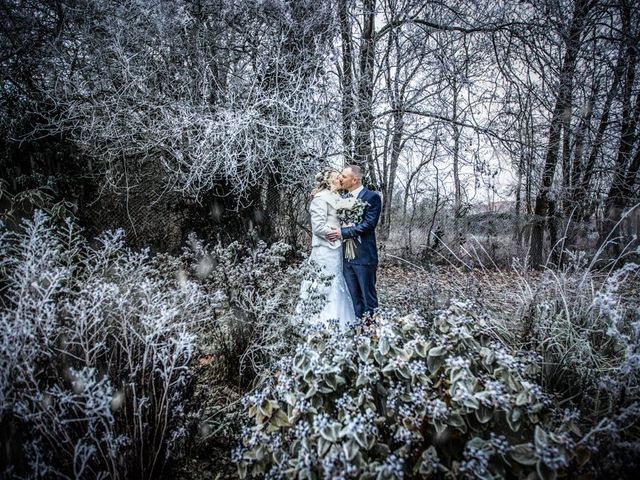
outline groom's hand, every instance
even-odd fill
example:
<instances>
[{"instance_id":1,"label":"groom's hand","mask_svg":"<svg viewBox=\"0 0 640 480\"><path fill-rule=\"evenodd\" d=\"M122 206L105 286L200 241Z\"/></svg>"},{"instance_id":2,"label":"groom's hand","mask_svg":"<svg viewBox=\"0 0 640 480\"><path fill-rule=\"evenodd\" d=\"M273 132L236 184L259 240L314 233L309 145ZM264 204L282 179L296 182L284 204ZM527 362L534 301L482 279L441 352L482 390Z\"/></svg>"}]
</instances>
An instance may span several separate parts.
<instances>
[{"instance_id":1,"label":"groom's hand","mask_svg":"<svg viewBox=\"0 0 640 480\"><path fill-rule=\"evenodd\" d=\"M341 233L340 229L333 229L326 235L326 239L329 241L333 241L337 240L341 238Z\"/></svg>"}]
</instances>

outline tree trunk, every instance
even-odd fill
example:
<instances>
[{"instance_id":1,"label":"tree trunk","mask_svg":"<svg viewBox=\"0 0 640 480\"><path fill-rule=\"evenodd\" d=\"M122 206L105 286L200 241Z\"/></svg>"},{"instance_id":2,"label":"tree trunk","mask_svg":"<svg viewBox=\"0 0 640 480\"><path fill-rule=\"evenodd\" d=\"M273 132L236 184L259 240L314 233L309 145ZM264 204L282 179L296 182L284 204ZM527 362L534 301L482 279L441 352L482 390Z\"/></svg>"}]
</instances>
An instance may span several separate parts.
<instances>
[{"instance_id":1,"label":"tree trunk","mask_svg":"<svg viewBox=\"0 0 640 480\"><path fill-rule=\"evenodd\" d=\"M515 196L515 216L514 233L513 237L519 247L522 243L521 217L522 213L522 191L523 171L525 168L525 163L526 161L524 148L521 147L520 154L520 159L517 172L517 180Z\"/></svg>"},{"instance_id":2,"label":"tree trunk","mask_svg":"<svg viewBox=\"0 0 640 480\"><path fill-rule=\"evenodd\" d=\"M389 236L391 217L391 210L393 198L393 193L398 164L401 151L401 143L404 130L404 116L402 109L398 109L393 115L393 132L391 146L391 152L388 177L385 184L382 217L382 224L381 239L387 240Z\"/></svg>"},{"instance_id":3,"label":"tree trunk","mask_svg":"<svg viewBox=\"0 0 640 480\"><path fill-rule=\"evenodd\" d=\"M575 137L575 145L571 167L571 171L566 174L568 178L564 209L565 216L570 223L566 229L568 239L563 239L562 250L565 248L565 243L571 246L575 245L577 239L583 230L583 226L577 213L579 209L575 201L576 191L580 181L581 166L583 162L585 139L586 139L591 121L592 114L598 91L598 82L595 82L583 113L577 133Z\"/></svg>"},{"instance_id":4,"label":"tree trunk","mask_svg":"<svg viewBox=\"0 0 640 480\"><path fill-rule=\"evenodd\" d=\"M339 16L342 46L342 131L344 156L347 163L351 163L353 156L353 148L352 129L354 104L353 95L353 74L352 70L353 60L353 52L351 26L348 14L348 0L339 0Z\"/></svg>"},{"instance_id":5,"label":"tree trunk","mask_svg":"<svg viewBox=\"0 0 640 480\"><path fill-rule=\"evenodd\" d=\"M630 161L634 146L636 142L636 131L640 115L640 94L636 94L635 105L632 106L632 94L635 82L638 48L636 39L627 37L626 71L622 102L622 117L620 138L617 156L610 188L605 203L603 224L600 234L600 244L607 241L607 236L612 245L610 249L614 255L620 253L620 242L615 239L617 229L616 225L620 219L629 199L637 171L633 171L635 161ZM630 14L627 10L626 20L629 21ZM629 180L633 181L630 185Z\"/></svg>"},{"instance_id":6,"label":"tree trunk","mask_svg":"<svg viewBox=\"0 0 640 480\"><path fill-rule=\"evenodd\" d=\"M453 166L454 192L454 207L453 212L456 243L461 243L462 239L462 235L460 223L460 219L462 215L462 192L460 180L459 164L460 144L460 139L461 133L460 128L456 122L458 121L458 101L459 91L456 79L454 77L452 86L453 90L452 109L453 149Z\"/></svg>"},{"instance_id":7,"label":"tree trunk","mask_svg":"<svg viewBox=\"0 0 640 480\"><path fill-rule=\"evenodd\" d=\"M360 75L358 85L357 103L358 105L356 118L354 142L354 163L363 168L365 174L372 183L377 184L372 153L371 136L373 128L372 100L373 92L373 73L375 46L375 0L364 0L363 28L360 52Z\"/></svg>"},{"instance_id":8,"label":"tree trunk","mask_svg":"<svg viewBox=\"0 0 640 480\"><path fill-rule=\"evenodd\" d=\"M574 185L574 195L573 202L576 206L577 210L575 215L578 222L587 222L591 214L587 208L586 201L597 158L600 153L603 143L605 133L609 125L609 121L612 103L617 93L619 85L624 69L624 51L620 50L616 66L614 70L612 82L604 103L595 139L591 148L586 164L582 170L582 174L578 185Z\"/></svg>"},{"instance_id":9,"label":"tree trunk","mask_svg":"<svg viewBox=\"0 0 640 480\"><path fill-rule=\"evenodd\" d=\"M568 201L574 206L576 204L572 201L575 197L575 191L578 186L580 178L580 167L583 161L584 150L585 142L591 121L593 111L598 92L598 85L596 82L593 87L582 117L578 131L576 135L575 144L568 185L569 189L568 194Z\"/></svg>"},{"instance_id":10,"label":"tree trunk","mask_svg":"<svg viewBox=\"0 0 640 480\"><path fill-rule=\"evenodd\" d=\"M581 34L583 30L586 17L593 6L590 0L576 0L571 24L566 42L566 50L560 73L560 84L550 125L546 156L540 187L536 197L533 222L530 240L530 253L532 266L536 268L542 267L544 235L546 229L550 195L557 164L562 130L565 120L566 113L570 107L573 85L573 79L578 53L580 49Z\"/></svg>"}]
</instances>

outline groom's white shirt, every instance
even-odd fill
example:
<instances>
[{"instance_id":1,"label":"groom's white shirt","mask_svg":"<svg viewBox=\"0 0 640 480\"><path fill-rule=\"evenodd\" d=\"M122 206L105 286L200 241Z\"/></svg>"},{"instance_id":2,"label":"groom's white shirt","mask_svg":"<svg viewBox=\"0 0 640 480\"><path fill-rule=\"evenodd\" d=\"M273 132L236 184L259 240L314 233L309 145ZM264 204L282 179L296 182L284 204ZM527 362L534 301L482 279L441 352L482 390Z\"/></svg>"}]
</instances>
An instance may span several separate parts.
<instances>
[{"instance_id":1,"label":"groom's white shirt","mask_svg":"<svg viewBox=\"0 0 640 480\"><path fill-rule=\"evenodd\" d=\"M364 187L365 186L361 185L349 193L349 194L355 198L358 198L358 196L360 193L364 188Z\"/></svg>"},{"instance_id":2,"label":"groom's white shirt","mask_svg":"<svg viewBox=\"0 0 640 480\"><path fill-rule=\"evenodd\" d=\"M337 216L335 207L340 197L335 193L327 190L323 190L314 196L310 204L310 213L312 232L312 247L324 245L334 249L341 247L341 240L330 242L325 238L331 229L340 228L340 222Z\"/></svg>"},{"instance_id":3,"label":"groom's white shirt","mask_svg":"<svg viewBox=\"0 0 640 480\"><path fill-rule=\"evenodd\" d=\"M360 193L365 187L362 185L360 186L352 191L353 192L349 192L353 197L358 198L358 197ZM381 203L385 202L381 192L375 192L380 196L381 200Z\"/></svg>"}]
</instances>

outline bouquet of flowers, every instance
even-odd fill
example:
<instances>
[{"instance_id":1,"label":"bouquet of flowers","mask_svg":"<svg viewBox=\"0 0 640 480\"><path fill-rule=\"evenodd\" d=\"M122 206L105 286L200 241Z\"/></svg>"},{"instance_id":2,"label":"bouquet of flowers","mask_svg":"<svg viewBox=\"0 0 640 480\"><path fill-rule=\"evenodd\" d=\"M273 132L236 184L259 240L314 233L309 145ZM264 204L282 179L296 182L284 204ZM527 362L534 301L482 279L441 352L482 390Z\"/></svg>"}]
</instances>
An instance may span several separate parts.
<instances>
[{"instance_id":1,"label":"bouquet of flowers","mask_svg":"<svg viewBox=\"0 0 640 480\"><path fill-rule=\"evenodd\" d=\"M369 205L369 203L353 197L347 197L341 199L338 203L336 210L337 215L340 221L342 226L352 226L362 221L365 208ZM354 239L344 239L345 257L348 260L352 260L356 258L356 247Z\"/></svg>"}]
</instances>

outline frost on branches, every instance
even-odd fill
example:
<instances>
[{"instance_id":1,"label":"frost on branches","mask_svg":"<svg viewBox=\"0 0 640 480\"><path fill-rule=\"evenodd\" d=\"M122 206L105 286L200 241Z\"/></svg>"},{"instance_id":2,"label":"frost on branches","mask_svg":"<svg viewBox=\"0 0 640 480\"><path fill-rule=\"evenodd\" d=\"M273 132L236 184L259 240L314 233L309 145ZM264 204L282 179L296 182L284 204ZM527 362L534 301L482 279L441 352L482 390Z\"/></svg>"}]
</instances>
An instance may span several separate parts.
<instances>
[{"instance_id":1,"label":"frost on branches","mask_svg":"<svg viewBox=\"0 0 640 480\"><path fill-rule=\"evenodd\" d=\"M304 172L314 168L312 160L325 153L334 129L326 96L325 63L331 50L329 40L334 18L331 5L323 2L306 2L301 6L282 1L268 2L245 2L221 1L210 5L178 0L170 2L108 1L78 6L67 13L71 24L78 23L77 37L69 40L77 50L62 62L56 58L52 69L66 72L46 86L44 93L56 112L40 112L49 120L48 131L63 131L87 154L96 159L113 184L117 184L124 158L130 173L143 163L156 165L168 187L196 199L223 184L234 197L245 200L249 190L271 179L279 185L299 185L305 178ZM96 24L85 30L83 14L90 16Z\"/></svg>"},{"instance_id":2,"label":"frost on branches","mask_svg":"<svg viewBox=\"0 0 640 480\"><path fill-rule=\"evenodd\" d=\"M2 425L11 425L12 436L10 458L16 461L4 467L5 474L45 478L62 476L74 478L155 478L180 447L188 425L188 408L184 400L190 387L191 373L189 365L195 345L195 332L205 322L216 305L195 282L161 274L154 266L147 251L135 252L123 245L123 231L107 232L90 243L84 240L71 221L57 227L43 212L37 212L32 219L24 221L19 232L9 232L3 224L0 231L0 248L3 308L0 317L0 412Z\"/></svg>"},{"instance_id":3,"label":"frost on branches","mask_svg":"<svg viewBox=\"0 0 640 480\"><path fill-rule=\"evenodd\" d=\"M219 359L224 376L233 383L252 381L256 376L268 374L279 359L288 354L310 326L309 321L322 309L326 296L326 286L330 285L332 278L323 274L319 266L309 262L291 264L292 247L282 242L276 242L270 245L260 241L253 248L236 241L226 246L219 244L206 245L194 235L190 235L183 254L184 260L195 274L196 279L215 296L220 299L224 312L214 328L207 331L203 340L212 355ZM307 298L299 300L302 280L315 281L317 288L311 289Z\"/></svg>"}]
</instances>

